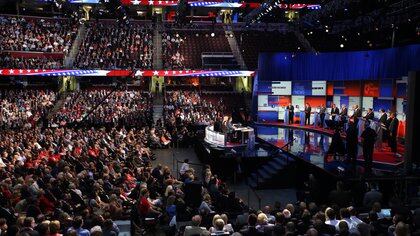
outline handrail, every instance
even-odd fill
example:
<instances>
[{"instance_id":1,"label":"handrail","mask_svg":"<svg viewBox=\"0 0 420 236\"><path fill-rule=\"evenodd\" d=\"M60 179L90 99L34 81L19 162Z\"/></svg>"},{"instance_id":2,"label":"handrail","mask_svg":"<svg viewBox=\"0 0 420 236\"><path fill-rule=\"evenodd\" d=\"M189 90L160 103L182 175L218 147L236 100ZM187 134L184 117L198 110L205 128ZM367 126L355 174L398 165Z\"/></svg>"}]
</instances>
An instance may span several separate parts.
<instances>
[{"instance_id":1,"label":"handrail","mask_svg":"<svg viewBox=\"0 0 420 236\"><path fill-rule=\"evenodd\" d=\"M284 148L288 146L297 139L295 138L294 138L287 143L281 147L279 148L284 151Z\"/></svg>"},{"instance_id":2,"label":"handrail","mask_svg":"<svg viewBox=\"0 0 420 236\"><path fill-rule=\"evenodd\" d=\"M179 169L178 164L180 163L184 163L184 162L179 160L175 157L175 153L173 151L173 169L175 170L174 166L175 167L176 165L176 174L178 180L179 177ZM205 166L204 164L196 163L190 163L190 162L187 164L194 166L198 166L202 168L206 167Z\"/></svg>"},{"instance_id":3,"label":"handrail","mask_svg":"<svg viewBox=\"0 0 420 236\"><path fill-rule=\"evenodd\" d=\"M248 200L247 205L249 208L250 204L250 188L257 199L258 203L258 208L261 209L261 199L262 199L253 187L250 186L248 179L247 178L245 182L248 187ZM258 185L258 172L257 174L257 187Z\"/></svg>"}]
</instances>

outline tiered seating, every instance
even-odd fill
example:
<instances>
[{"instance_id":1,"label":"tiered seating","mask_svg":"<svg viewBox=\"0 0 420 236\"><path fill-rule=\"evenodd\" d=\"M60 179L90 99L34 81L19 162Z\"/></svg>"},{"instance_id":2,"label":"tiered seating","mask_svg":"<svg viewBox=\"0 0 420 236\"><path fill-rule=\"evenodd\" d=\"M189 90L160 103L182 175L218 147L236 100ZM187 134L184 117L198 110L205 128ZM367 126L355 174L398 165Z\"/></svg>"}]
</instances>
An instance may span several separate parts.
<instances>
[{"instance_id":1,"label":"tiered seating","mask_svg":"<svg viewBox=\"0 0 420 236\"><path fill-rule=\"evenodd\" d=\"M58 69L62 68L63 64L62 65L63 61L62 59L57 59L45 57L25 58L21 58L12 56L10 53L3 53L0 57L0 66L4 68L8 68L31 69Z\"/></svg>"},{"instance_id":2,"label":"tiered seating","mask_svg":"<svg viewBox=\"0 0 420 236\"><path fill-rule=\"evenodd\" d=\"M201 54L204 52L231 52L231 50L227 39L223 31L216 31L214 37L211 36L212 32L210 31L182 31L178 32L169 32L165 34L170 35L179 35L179 37L182 41L177 51L183 59L183 67L189 69L201 69L202 65Z\"/></svg>"},{"instance_id":3,"label":"tiered seating","mask_svg":"<svg viewBox=\"0 0 420 236\"><path fill-rule=\"evenodd\" d=\"M68 53L75 38L77 30L77 26L69 19L42 18L34 17L26 17L0 16L0 50L2 53L0 63L0 67L12 67L25 69L30 68L62 68L64 56Z\"/></svg>"},{"instance_id":4,"label":"tiered seating","mask_svg":"<svg viewBox=\"0 0 420 236\"><path fill-rule=\"evenodd\" d=\"M79 68L115 69L128 69L137 68L150 69L152 66L152 60L153 44L152 33L146 27L137 24L127 25L119 25L114 23L103 21L89 24L87 30L86 37L80 47L79 52L76 58L75 66Z\"/></svg>"},{"instance_id":5,"label":"tiered seating","mask_svg":"<svg viewBox=\"0 0 420 236\"><path fill-rule=\"evenodd\" d=\"M143 126L149 124L151 121L151 101L148 93L134 90L121 90L113 91L110 89L94 89L92 90L84 90L68 95L66 98L62 108L57 113L50 122L52 126L65 126L69 124L74 124L85 119L83 125L94 126L107 126L111 127L124 125L127 127L131 127L137 125ZM110 95L106 97L109 93ZM93 109L94 111L90 113Z\"/></svg>"},{"instance_id":6,"label":"tiered seating","mask_svg":"<svg viewBox=\"0 0 420 236\"><path fill-rule=\"evenodd\" d=\"M31 90L0 90L0 129L26 129L35 127L38 121L46 115L53 106L56 100L56 92L45 90Z\"/></svg>"},{"instance_id":7,"label":"tiered seating","mask_svg":"<svg viewBox=\"0 0 420 236\"><path fill-rule=\"evenodd\" d=\"M249 70L257 69L258 65L258 54L262 52L276 52L283 51L287 52L291 51L293 52L298 50L299 45L298 41L292 32L287 33L271 32L250 31L246 31L242 32L235 32L236 39L241 50L243 58Z\"/></svg>"}]
</instances>

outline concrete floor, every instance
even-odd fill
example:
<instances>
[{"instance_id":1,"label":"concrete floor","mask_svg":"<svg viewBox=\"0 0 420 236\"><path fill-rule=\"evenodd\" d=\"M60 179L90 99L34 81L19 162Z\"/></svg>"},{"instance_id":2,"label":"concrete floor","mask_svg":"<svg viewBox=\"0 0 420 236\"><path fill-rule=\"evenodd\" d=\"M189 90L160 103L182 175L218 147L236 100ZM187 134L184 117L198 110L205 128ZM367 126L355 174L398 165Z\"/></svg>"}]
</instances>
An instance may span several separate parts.
<instances>
[{"instance_id":1,"label":"concrete floor","mask_svg":"<svg viewBox=\"0 0 420 236\"><path fill-rule=\"evenodd\" d=\"M258 190L254 191L250 188L244 183L236 182L238 183L228 183L229 188L233 191L235 191L240 198L253 209L258 209L266 205L270 205L273 206L276 201L280 202L283 206L288 203L296 203L296 189L274 189ZM193 148L175 148L171 149L163 149L155 150L154 153L156 154L157 160L153 162L154 167L159 163L165 166L169 166L172 170L174 175L177 171L177 164L180 168L181 163L174 162L174 158L182 162L184 159L188 158L191 163L196 163L201 164ZM201 173L201 167L192 165L195 170L199 173Z\"/></svg>"}]
</instances>

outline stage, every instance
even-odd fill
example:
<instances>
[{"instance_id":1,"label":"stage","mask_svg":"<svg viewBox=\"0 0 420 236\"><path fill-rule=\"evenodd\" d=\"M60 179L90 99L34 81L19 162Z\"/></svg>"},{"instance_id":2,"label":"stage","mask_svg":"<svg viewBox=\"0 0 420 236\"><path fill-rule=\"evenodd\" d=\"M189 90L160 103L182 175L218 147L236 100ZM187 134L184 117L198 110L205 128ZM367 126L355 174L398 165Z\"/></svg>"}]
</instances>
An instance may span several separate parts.
<instances>
[{"instance_id":1,"label":"stage","mask_svg":"<svg viewBox=\"0 0 420 236\"><path fill-rule=\"evenodd\" d=\"M364 162L362 148L360 144L358 150L358 159L355 167L345 160L344 157L334 159L333 155L326 155L332 139L333 131L329 129L325 129L320 127L308 126L301 126L298 124L289 125L278 122L271 122L269 123L257 123L255 127L256 135L259 140L264 141L280 149L290 142L289 146L282 149L295 157L307 163L334 175L351 174L346 172L351 171L354 177L364 173ZM375 148L373 159L373 170L374 174L380 176L393 174L397 174L403 166L403 160L402 156L404 151L404 145L398 145L398 152L402 158L398 158L390 150L388 146L384 143L381 149ZM344 134L341 138L345 139Z\"/></svg>"}]
</instances>

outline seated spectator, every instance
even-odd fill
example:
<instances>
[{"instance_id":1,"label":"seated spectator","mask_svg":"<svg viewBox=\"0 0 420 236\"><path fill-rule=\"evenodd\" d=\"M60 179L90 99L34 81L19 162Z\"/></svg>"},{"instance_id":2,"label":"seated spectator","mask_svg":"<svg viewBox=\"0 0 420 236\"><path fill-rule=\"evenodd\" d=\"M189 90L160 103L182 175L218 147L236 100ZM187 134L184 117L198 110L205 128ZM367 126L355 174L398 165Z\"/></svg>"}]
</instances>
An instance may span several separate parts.
<instances>
[{"instance_id":1,"label":"seated spectator","mask_svg":"<svg viewBox=\"0 0 420 236\"><path fill-rule=\"evenodd\" d=\"M66 54L69 52L72 42L75 38L77 29L76 25L69 19L38 18L34 17L25 17L1 16L0 19L0 42L0 51L10 50L11 51L27 51L50 52L62 52Z\"/></svg>"},{"instance_id":2,"label":"seated spectator","mask_svg":"<svg viewBox=\"0 0 420 236\"><path fill-rule=\"evenodd\" d=\"M406 223L400 222L396 225L394 233L395 236L405 236L410 235L410 231L408 225L404 224Z\"/></svg>"},{"instance_id":3,"label":"seated spectator","mask_svg":"<svg viewBox=\"0 0 420 236\"><path fill-rule=\"evenodd\" d=\"M240 233L245 236L261 235L261 234L256 228L257 220L257 216L254 214L250 214L248 217L248 225L243 227L244 228L240 230Z\"/></svg>"},{"instance_id":4,"label":"seated spectator","mask_svg":"<svg viewBox=\"0 0 420 236\"><path fill-rule=\"evenodd\" d=\"M94 68L99 69L132 69L137 68L148 69L152 69L152 60L153 46L152 33L146 28L137 24L127 25L107 24L101 22L97 23L92 23L88 24L85 40L81 44L75 63L76 68L86 68L90 69Z\"/></svg>"},{"instance_id":5,"label":"seated spectator","mask_svg":"<svg viewBox=\"0 0 420 236\"><path fill-rule=\"evenodd\" d=\"M197 215L196 215L192 217L192 225L190 226L186 226L184 233L184 236L204 235L208 235L211 233L205 229L207 228L201 227L200 228L201 220L202 220L201 216Z\"/></svg>"},{"instance_id":6,"label":"seated spectator","mask_svg":"<svg viewBox=\"0 0 420 236\"><path fill-rule=\"evenodd\" d=\"M263 233L271 230L274 225L269 223L268 222L268 217L263 213L259 213L257 217L257 223L256 228L259 232Z\"/></svg>"},{"instance_id":7,"label":"seated spectator","mask_svg":"<svg viewBox=\"0 0 420 236\"><path fill-rule=\"evenodd\" d=\"M90 234L89 230L82 228L83 224L83 218L79 216L80 217L76 217L73 221L73 226L69 228L67 232L76 231L77 235L80 236L89 236Z\"/></svg>"}]
</instances>

